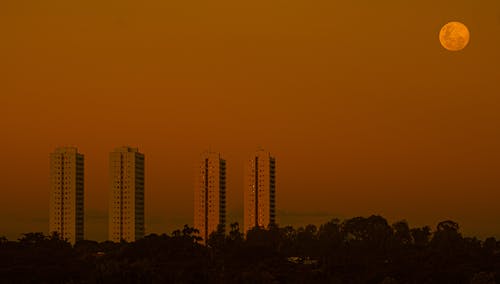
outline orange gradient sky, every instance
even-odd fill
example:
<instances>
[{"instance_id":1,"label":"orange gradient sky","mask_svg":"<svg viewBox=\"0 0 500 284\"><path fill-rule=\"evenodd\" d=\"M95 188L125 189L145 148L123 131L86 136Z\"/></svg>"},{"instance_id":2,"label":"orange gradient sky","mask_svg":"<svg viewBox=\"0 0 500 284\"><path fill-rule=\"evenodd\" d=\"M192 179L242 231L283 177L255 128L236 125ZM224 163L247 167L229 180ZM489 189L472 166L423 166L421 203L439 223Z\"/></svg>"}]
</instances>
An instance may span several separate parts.
<instances>
[{"instance_id":1,"label":"orange gradient sky","mask_svg":"<svg viewBox=\"0 0 500 284\"><path fill-rule=\"evenodd\" d=\"M198 156L207 148L222 152L228 164L228 221L242 221L243 162L261 145L277 157L277 197L278 223L297 225L370 214L382 214L392 222L404 218L412 225L434 225L445 218L460 222L464 233L483 237L491 235L500 237L500 43L500 2L496 0L354 1L323 0L319 1L278 0L234 1L129 1L117 0L0 1L0 195L0 234L15 240L21 232L48 231L49 153L59 145L76 145L85 156L85 193L86 239L104 240L107 234L108 152L121 145L137 146L146 156L146 208L147 232L170 232L186 223L192 224L193 175ZM443 24L456 20L465 23L471 31L471 42L463 52L450 52L439 46L438 33Z\"/></svg>"}]
</instances>

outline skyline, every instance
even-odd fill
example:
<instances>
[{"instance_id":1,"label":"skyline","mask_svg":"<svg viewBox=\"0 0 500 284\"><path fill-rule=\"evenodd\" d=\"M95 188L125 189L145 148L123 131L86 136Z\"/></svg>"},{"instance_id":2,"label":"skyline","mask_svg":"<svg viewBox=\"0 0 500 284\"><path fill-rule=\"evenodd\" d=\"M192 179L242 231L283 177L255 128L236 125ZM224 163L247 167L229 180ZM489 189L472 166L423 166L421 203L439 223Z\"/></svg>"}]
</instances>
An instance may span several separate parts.
<instances>
[{"instance_id":1,"label":"skyline","mask_svg":"<svg viewBox=\"0 0 500 284\"><path fill-rule=\"evenodd\" d=\"M465 234L500 237L500 209L497 204L500 199L500 84L500 2L496 0L475 1L455 0L405 2L390 0L368 2L348 1L265 1L239 2L219 0L210 3L150 1L139 3L128 1L48 1L3 1L0 5L0 119L2 159L0 166L0 234L15 240L24 231L46 231L50 181L47 154L60 145L76 145L85 155L85 173L86 237L98 240L106 239L108 187L107 153L117 145L139 145L146 155L147 209L148 232L169 232L192 222L193 170L202 150L209 148L222 151L227 162L227 213L242 224L244 165L249 153L261 144L279 158L279 191L278 218L280 225L301 225L326 222L329 218L379 214L393 221L405 218L413 225L433 225L442 220L451 219L461 224ZM439 33L444 24L453 21L463 22L470 31L470 42L461 52L450 52L441 46Z\"/></svg>"},{"instance_id":2,"label":"skyline","mask_svg":"<svg viewBox=\"0 0 500 284\"><path fill-rule=\"evenodd\" d=\"M51 180L54 180L55 176L51 171L56 170L56 166L55 162L60 161L56 159L60 156L67 155L76 155L81 161L81 165L83 167L78 170L82 173L77 172L75 181L82 179L77 175L87 176L83 174L85 167L83 161L84 153L78 151L78 148L75 146L59 146L50 154L51 174ZM275 182L274 178L275 172L275 160L276 158L259 146L255 152L254 156L250 159L244 167L245 169L245 178L244 187L243 191L248 188L251 183L247 179L251 176L256 172L252 166L252 162L257 163L257 159L261 159L268 156L271 162L272 166L271 174L274 188L270 191L273 192L273 196L275 196ZM121 152L126 152L131 155L135 157L135 154L139 154L142 158L141 159L142 163L144 164L144 153L138 152L138 147L121 146L119 147L115 147L113 151L109 153L109 157L110 183L112 185L115 185L114 180L116 180L115 174L116 170L114 164L119 160L124 159L120 154L124 154ZM226 213L226 203L224 200L224 211L222 211L224 216L224 228L226 231L230 223L237 222L239 223L241 228L246 232L251 228L244 222L243 217L245 215L244 211L244 207L237 210L242 212L241 216L238 214L231 215ZM224 189L224 197L227 193L225 184L226 176L226 160L222 158L222 154L219 152L213 152L212 150L208 150L199 155L204 159L202 159L205 164L209 160L211 165L216 161L213 161L216 156L219 161L223 164L223 168L224 184L222 185ZM109 228L110 228L114 222L111 221L112 216L109 213L106 217L108 225L108 229L106 234L108 237L104 239L116 241L118 241L113 235ZM195 196L201 189L198 184L200 181L200 177L198 172L196 172L193 193L194 191ZM271 222L267 225L276 224L282 226L291 225L289 224L283 224L279 222L279 218L276 217L281 214L276 214L275 217L271 217ZM107 211L112 212L113 204L114 197L113 199L114 193L110 192L109 198L107 203L109 204ZM184 224L192 226L197 229L196 224L196 218L194 218L197 211L195 208L193 216L190 219L191 222L187 222ZM147 235L153 233L170 233L165 231L149 231L146 227L146 230L143 229L144 233L139 233L139 235ZM322 219L327 221L337 218L342 219L341 216L337 216L323 213L319 212L321 217L330 216L330 219ZM276 210L275 204L274 197L272 197L272 202L270 206L272 208L271 212L275 212L277 211L283 214L283 210ZM84 236L76 239L92 239L90 238L86 238L85 234L83 234L82 229L78 229L81 230L79 234ZM125 240L130 241L134 241L138 237L131 238L127 235ZM43 230L45 231L41 231L50 235L53 231L59 231L57 230L49 230L49 231ZM212 229L217 227L217 224L210 223L210 228ZM210 171L209 174L210 179L216 179L212 177L215 172ZM69 238L69 241L74 244L76 240L72 240L72 234ZM212 201L206 201L208 205L208 202L212 203L215 196L213 196L209 199ZM146 171L144 171L144 165L143 165L138 167L143 169L144 174L145 176ZM146 222L142 222L141 224L147 223L149 217L145 216ZM52 190L49 190L49 196L53 197L52 196ZM52 226L52 222L48 222L48 227ZM86 222L83 222L83 226L87 228ZM196 206L196 196L195 201L193 207L194 209ZM306 224L315 224L319 222L320 221L316 222L308 223ZM196 167L199 171L200 166L196 164ZM259 175L259 180L265 178ZM148 190L142 189L143 194ZM215 216L217 220L220 218L219 215ZM263 172L261 170L258 171L261 175ZM75 165L79 165L75 159ZM254 166L260 169L261 166L257 167L257 164ZM84 209L80 208L81 211L87 211ZM242 204L246 204L244 199ZM148 207L142 205L144 209ZM204 232L202 228L199 232ZM206 234L208 235L216 229ZM126 156L129 158L125 158L128 161L130 157ZM309 216L315 216L314 213ZM70 163L72 163L71 157L70 159ZM270 165L266 168L270 169ZM218 181L217 181L215 185L218 185ZM115 186L111 186L112 190ZM399 219L392 221L400 221ZM173 224L169 224L170 226L174 226ZM104 234L104 232L100 232L100 234ZM49 203L52 204L52 199ZM251 204L250 199L249 202L248 204ZM202 234L200 233L200 236L203 237ZM68 167L71 169L71 165ZM406 220L405 218L400 220ZM225 221L229 219L229 222ZM266 167L264 165L264 170ZM219 202L217 198L217 203ZM249 216L249 218L254 215ZM205 241L203 239L203 244ZM84 216L88 213L85 213ZM278 222L275 220L278 219ZM306 223L302 223L305 225ZM51 209L52 207L48 208Z\"/></svg>"},{"instance_id":3,"label":"skyline","mask_svg":"<svg viewBox=\"0 0 500 284\"><path fill-rule=\"evenodd\" d=\"M145 155L139 151L139 147L121 146L114 149L109 155L109 165L110 183L108 203L108 221L107 240L118 242L122 241L133 242L149 234L145 229L145 210L144 197L146 190L144 178L146 172L144 165ZM85 239L84 228L85 207L83 201L85 197L84 190L84 155L78 152L78 147L62 146L57 148L50 154L51 176L51 184L49 208L49 214L50 218L47 235L58 233L63 238L74 244L78 241ZM202 160L198 168L194 187L193 220L192 226L199 231L198 236L202 237L202 242L206 243L210 234L216 232L221 225L224 233L227 229L226 218L226 163L219 152L206 151L201 156ZM248 231L255 227L266 228L276 223L276 199L275 158L260 147L246 166L244 206L244 231ZM66 206L65 199L73 200L73 205Z\"/></svg>"}]
</instances>

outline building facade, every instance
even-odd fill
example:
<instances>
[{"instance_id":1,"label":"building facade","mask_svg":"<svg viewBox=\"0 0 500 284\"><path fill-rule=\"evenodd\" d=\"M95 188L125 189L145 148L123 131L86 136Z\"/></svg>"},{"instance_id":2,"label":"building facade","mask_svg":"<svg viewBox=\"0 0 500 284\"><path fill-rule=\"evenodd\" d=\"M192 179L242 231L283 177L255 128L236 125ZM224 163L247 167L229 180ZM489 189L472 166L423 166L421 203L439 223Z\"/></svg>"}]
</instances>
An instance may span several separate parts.
<instances>
[{"instance_id":1,"label":"building facade","mask_svg":"<svg viewBox=\"0 0 500 284\"><path fill-rule=\"evenodd\" d=\"M199 229L199 235L205 244L211 233L217 231L218 227L225 231L226 221L226 161L217 153L208 152L203 155L197 168L194 195L194 228Z\"/></svg>"},{"instance_id":2,"label":"building facade","mask_svg":"<svg viewBox=\"0 0 500 284\"><path fill-rule=\"evenodd\" d=\"M120 147L110 153L110 187L109 210L109 224L108 228L109 240L116 242L124 241L131 242L143 237L145 233L145 202L144 198L145 190L145 159L143 154L139 152L138 148L124 147Z\"/></svg>"},{"instance_id":3,"label":"building facade","mask_svg":"<svg viewBox=\"0 0 500 284\"><path fill-rule=\"evenodd\" d=\"M247 163L245 169L244 198L244 229L245 233L254 228L254 227L267 228L271 225L276 223L276 160L270 153L263 150L259 150L255 154Z\"/></svg>"},{"instance_id":4,"label":"building facade","mask_svg":"<svg viewBox=\"0 0 500 284\"><path fill-rule=\"evenodd\" d=\"M77 147L60 147L50 154L50 194L49 217L49 234L58 233L59 237L68 241L73 244L80 240L84 240L84 156L78 153Z\"/></svg>"}]
</instances>

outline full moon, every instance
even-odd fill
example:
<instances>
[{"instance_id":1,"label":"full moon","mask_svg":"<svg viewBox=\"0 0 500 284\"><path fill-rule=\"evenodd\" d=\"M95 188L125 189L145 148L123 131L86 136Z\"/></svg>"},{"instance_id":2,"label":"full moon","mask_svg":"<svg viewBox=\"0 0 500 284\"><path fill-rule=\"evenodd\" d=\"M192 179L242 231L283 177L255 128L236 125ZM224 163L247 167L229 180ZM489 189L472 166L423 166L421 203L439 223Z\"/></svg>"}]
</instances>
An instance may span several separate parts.
<instances>
[{"instance_id":1,"label":"full moon","mask_svg":"<svg viewBox=\"0 0 500 284\"><path fill-rule=\"evenodd\" d=\"M468 29L463 23L457 22L450 22L443 26L440 32L439 37L441 43L444 48L450 51L459 51L464 49L468 45L470 38L470 34Z\"/></svg>"}]
</instances>

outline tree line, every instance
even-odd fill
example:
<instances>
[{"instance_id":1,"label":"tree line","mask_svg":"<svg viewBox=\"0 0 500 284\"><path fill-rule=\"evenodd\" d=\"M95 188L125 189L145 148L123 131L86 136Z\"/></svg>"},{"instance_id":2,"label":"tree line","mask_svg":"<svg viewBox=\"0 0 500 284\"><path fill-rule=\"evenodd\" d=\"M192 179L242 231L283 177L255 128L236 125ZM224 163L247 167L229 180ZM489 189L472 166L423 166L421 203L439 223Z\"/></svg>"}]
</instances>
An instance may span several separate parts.
<instances>
[{"instance_id":1,"label":"tree line","mask_svg":"<svg viewBox=\"0 0 500 284\"><path fill-rule=\"evenodd\" d=\"M390 225L384 217L374 215L369 217L359 217L343 220L334 219L319 226L309 225L300 228L272 226L268 228L255 228L243 234L238 223L231 224L227 234L222 228L211 234L205 244L197 234L197 230L186 225L170 234L150 234L139 240L129 243L99 242L87 240L78 242L73 246L54 234L47 236L42 233L25 233L16 242L0 237L0 282L5 283L376 283L390 284L403 283L488 283L500 283L500 243L493 237L484 240L463 236L457 223L449 220L440 222L434 230L428 226L411 228L405 220Z\"/></svg>"}]
</instances>

